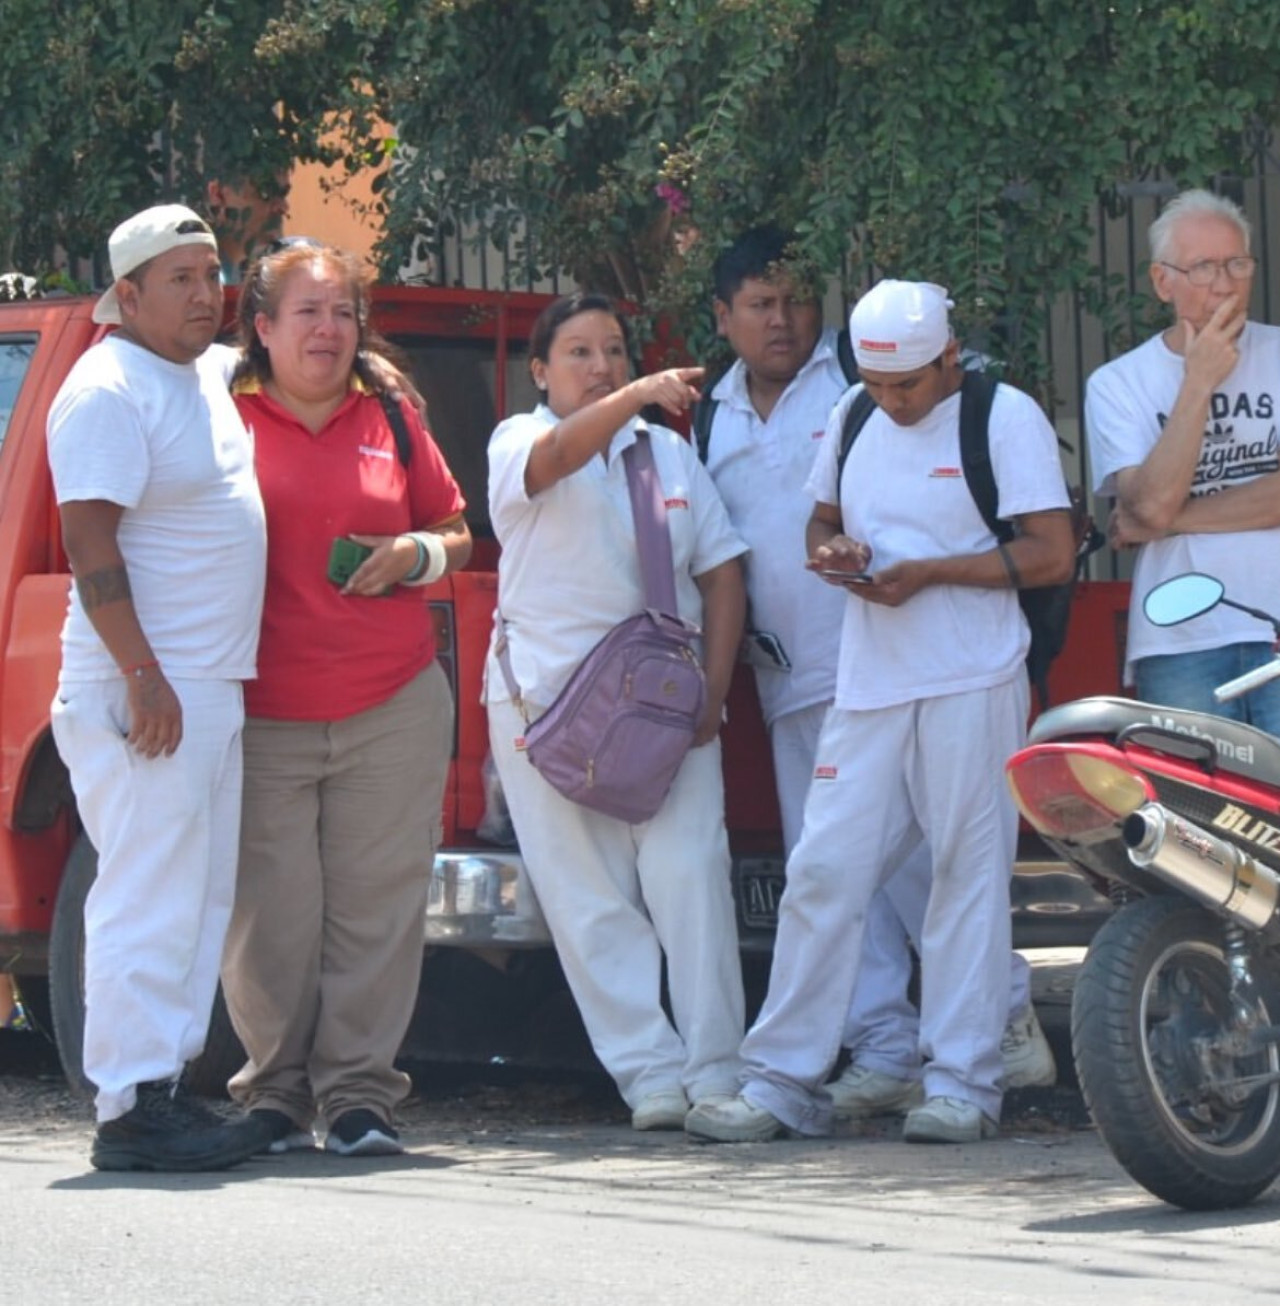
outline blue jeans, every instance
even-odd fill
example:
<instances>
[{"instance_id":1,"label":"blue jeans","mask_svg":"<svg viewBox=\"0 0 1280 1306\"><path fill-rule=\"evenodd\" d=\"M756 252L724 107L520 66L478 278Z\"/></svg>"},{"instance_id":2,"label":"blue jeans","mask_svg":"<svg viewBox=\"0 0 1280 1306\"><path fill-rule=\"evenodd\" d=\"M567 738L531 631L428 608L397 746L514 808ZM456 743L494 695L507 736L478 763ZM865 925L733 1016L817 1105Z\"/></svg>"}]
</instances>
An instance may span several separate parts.
<instances>
[{"instance_id":1,"label":"blue jeans","mask_svg":"<svg viewBox=\"0 0 1280 1306\"><path fill-rule=\"evenodd\" d=\"M1247 642L1202 651L1144 657L1134 663L1135 687L1139 699L1154 704L1204 712L1255 726L1273 735L1280 736L1280 678L1237 698L1224 703L1217 702L1212 694L1215 687L1244 673L1271 662L1275 655L1271 644L1266 642Z\"/></svg>"}]
</instances>

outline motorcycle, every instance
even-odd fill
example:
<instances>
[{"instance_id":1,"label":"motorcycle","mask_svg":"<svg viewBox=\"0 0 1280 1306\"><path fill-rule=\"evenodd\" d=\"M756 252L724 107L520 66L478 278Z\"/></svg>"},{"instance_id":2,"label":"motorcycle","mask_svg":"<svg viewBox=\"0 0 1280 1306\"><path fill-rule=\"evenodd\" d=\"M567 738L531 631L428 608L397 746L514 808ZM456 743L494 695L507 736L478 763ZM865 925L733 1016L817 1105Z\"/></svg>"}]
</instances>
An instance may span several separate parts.
<instances>
[{"instance_id":1,"label":"motorcycle","mask_svg":"<svg viewBox=\"0 0 1280 1306\"><path fill-rule=\"evenodd\" d=\"M1078 1080L1096 1126L1109 1149L1133 1179L1165 1202L1194 1211L1243 1206L1280 1176L1280 741L1256 728L1205 713L1162 707L1116 697L1093 697L1052 708L1036 719L1028 745L1006 763L1007 777L1021 813L1051 848L1109 896L1118 909L1093 938L1072 994L1071 1039ZM1143 604L1148 620L1163 627L1194 619L1220 604L1243 610L1271 625L1280 650L1280 621L1228 598L1217 579L1193 572L1156 586ZM1272 662L1216 689L1217 701L1226 701L1280 676L1279 655Z\"/></svg>"}]
</instances>

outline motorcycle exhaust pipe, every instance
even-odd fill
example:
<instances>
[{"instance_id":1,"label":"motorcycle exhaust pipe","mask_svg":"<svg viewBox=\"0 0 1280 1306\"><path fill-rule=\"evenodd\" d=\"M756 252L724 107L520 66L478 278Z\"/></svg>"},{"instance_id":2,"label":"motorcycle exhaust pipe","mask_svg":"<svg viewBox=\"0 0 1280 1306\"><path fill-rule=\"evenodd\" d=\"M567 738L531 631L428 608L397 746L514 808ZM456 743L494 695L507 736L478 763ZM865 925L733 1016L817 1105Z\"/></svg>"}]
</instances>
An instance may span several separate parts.
<instances>
[{"instance_id":1,"label":"motorcycle exhaust pipe","mask_svg":"<svg viewBox=\"0 0 1280 1306\"><path fill-rule=\"evenodd\" d=\"M1158 803L1149 802L1130 814L1123 823L1122 832L1132 864L1152 872L1204 905L1222 912L1250 929L1261 930L1274 918L1280 901L1280 875L1235 846L1181 817Z\"/></svg>"}]
</instances>

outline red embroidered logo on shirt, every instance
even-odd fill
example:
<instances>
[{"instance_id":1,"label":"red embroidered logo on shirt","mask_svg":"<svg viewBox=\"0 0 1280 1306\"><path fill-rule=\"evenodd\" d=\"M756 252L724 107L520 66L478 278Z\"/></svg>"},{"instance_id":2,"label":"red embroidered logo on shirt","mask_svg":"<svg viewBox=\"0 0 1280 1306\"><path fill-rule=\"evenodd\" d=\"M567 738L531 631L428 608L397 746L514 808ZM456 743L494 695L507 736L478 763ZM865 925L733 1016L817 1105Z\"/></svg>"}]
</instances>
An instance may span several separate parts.
<instances>
[{"instance_id":1,"label":"red embroidered logo on shirt","mask_svg":"<svg viewBox=\"0 0 1280 1306\"><path fill-rule=\"evenodd\" d=\"M929 474L931 478L943 478L952 479L961 477L963 473L961 468L952 466L943 466L932 469Z\"/></svg>"},{"instance_id":2,"label":"red embroidered logo on shirt","mask_svg":"<svg viewBox=\"0 0 1280 1306\"><path fill-rule=\"evenodd\" d=\"M668 510L675 509L689 509L689 501L685 498L672 498L665 500L665 506Z\"/></svg>"},{"instance_id":3,"label":"red embroidered logo on shirt","mask_svg":"<svg viewBox=\"0 0 1280 1306\"><path fill-rule=\"evenodd\" d=\"M811 439L816 441L824 438L825 434L825 428L819 428L811 433Z\"/></svg>"},{"instance_id":4,"label":"red embroidered logo on shirt","mask_svg":"<svg viewBox=\"0 0 1280 1306\"><path fill-rule=\"evenodd\" d=\"M516 752L521 752L526 750L526 740L524 736L517 736L514 740L514 747Z\"/></svg>"},{"instance_id":5,"label":"red embroidered logo on shirt","mask_svg":"<svg viewBox=\"0 0 1280 1306\"><path fill-rule=\"evenodd\" d=\"M832 780L838 777L838 769L836 766L826 765L820 765L815 767L814 774L814 780Z\"/></svg>"}]
</instances>

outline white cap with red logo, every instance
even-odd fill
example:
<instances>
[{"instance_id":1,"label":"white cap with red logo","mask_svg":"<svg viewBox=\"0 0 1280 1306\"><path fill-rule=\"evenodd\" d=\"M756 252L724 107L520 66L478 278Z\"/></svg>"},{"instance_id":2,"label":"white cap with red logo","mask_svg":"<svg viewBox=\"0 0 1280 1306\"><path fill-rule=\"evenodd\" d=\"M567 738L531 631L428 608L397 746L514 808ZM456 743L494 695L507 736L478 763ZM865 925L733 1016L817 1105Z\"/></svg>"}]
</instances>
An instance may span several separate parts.
<instances>
[{"instance_id":1,"label":"white cap with red logo","mask_svg":"<svg viewBox=\"0 0 1280 1306\"><path fill-rule=\"evenodd\" d=\"M870 371L905 372L927 365L940 356L951 338L948 310L954 306L945 288L934 283L882 280L859 300L851 311L849 324L852 347L859 368Z\"/></svg>"}]
</instances>

